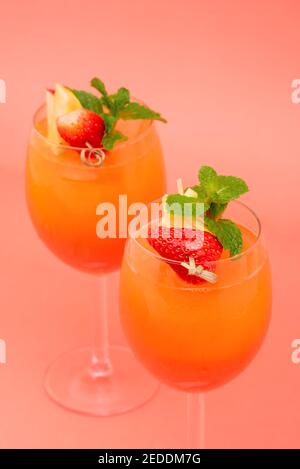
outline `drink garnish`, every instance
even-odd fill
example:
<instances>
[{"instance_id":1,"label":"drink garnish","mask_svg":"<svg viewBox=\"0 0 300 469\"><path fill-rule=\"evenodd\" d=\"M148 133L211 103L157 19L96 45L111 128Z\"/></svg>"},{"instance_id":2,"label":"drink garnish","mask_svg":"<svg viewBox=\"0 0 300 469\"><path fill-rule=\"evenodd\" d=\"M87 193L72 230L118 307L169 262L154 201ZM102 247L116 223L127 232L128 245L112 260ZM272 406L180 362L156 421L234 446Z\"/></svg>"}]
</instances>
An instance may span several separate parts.
<instances>
[{"instance_id":1,"label":"drink garnish","mask_svg":"<svg viewBox=\"0 0 300 469\"><path fill-rule=\"evenodd\" d=\"M96 113L84 108L82 108L56 118L57 120L57 128L60 135L70 146L78 148L84 148L88 144L94 148L100 148L103 136L105 132L104 120Z\"/></svg>"},{"instance_id":2,"label":"drink garnish","mask_svg":"<svg viewBox=\"0 0 300 469\"><path fill-rule=\"evenodd\" d=\"M89 146L95 148L101 149L106 152L111 151L118 142L126 141L128 137L119 131L116 127L119 120L155 120L166 122L166 120L158 113L154 111L147 106L132 100L129 90L123 87L118 89L116 93L109 94L103 82L98 78L91 79L91 86L97 91L98 95L86 91L69 88L58 84L54 90L47 89L46 97L48 124L48 138L53 142L59 144L69 144L70 146L82 149Z\"/></svg>"},{"instance_id":3,"label":"drink garnish","mask_svg":"<svg viewBox=\"0 0 300 469\"><path fill-rule=\"evenodd\" d=\"M180 277L188 282L197 284L210 279L214 282L216 279L215 275L207 277L207 272L213 273L214 269L213 262L219 259L223 250L222 246L216 237L207 231L202 231L192 228L186 228L158 226L151 228L151 233L149 236L148 241L153 248L165 259L176 262L169 264L172 268ZM199 265L202 268L198 269Z\"/></svg>"},{"instance_id":4,"label":"drink garnish","mask_svg":"<svg viewBox=\"0 0 300 469\"><path fill-rule=\"evenodd\" d=\"M222 216L230 201L236 199L249 190L247 185L242 179L232 176L218 175L214 169L208 166L201 166L198 175L199 183L185 190L181 179L177 180L178 193L164 196L163 201L163 207L164 213L169 215L170 224L165 224L165 217L162 218L162 222L157 228L149 230L148 242L163 257L170 260L170 266L176 271L179 276L188 282L198 284L206 281L214 283L218 280L215 271L215 262L220 259L223 250L228 251L231 257L235 256L241 252L243 247L243 241L242 234L238 226L232 221ZM190 217L188 229L183 216Z\"/></svg>"},{"instance_id":5,"label":"drink garnish","mask_svg":"<svg viewBox=\"0 0 300 469\"><path fill-rule=\"evenodd\" d=\"M103 150L98 148L94 148L88 143L86 143L87 147L82 149L80 153L80 158L83 163L89 166L101 166L101 165L105 159L106 155L106 154Z\"/></svg>"}]
</instances>

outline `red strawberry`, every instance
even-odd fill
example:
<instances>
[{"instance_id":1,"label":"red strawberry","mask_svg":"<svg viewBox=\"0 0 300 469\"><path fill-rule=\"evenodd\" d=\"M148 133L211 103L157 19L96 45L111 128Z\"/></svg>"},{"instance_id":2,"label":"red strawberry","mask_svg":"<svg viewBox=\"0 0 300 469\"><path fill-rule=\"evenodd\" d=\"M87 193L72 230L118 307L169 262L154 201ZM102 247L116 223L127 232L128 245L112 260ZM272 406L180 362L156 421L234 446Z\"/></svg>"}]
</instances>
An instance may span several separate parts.
<instances>
[{"instance_id":1,"label":"red strawberry","mask_svg":"<svg viewBox=\"0 0 300 469\"><path fill-rule=\"evenodd\" d=\"M181 278L190 283L197 284L203 283L207 281L199 276L199 271L194 273L193 267L203 266L204 271L215 272L214 261L218 260L222 253L223 247L215 236L208 232L190 228L168 228L160 226L155 228L152 227L149 231L148 243L163 257L172 260L192 265L190 270L187 265L185 266L174 263L169 263L172 268ZM205 277L212 277L210 281L214 281L214 276L209 274Z\"/></svg>"},{"instance_id":2,"label":"red strawberry","mask_svg":"<svg viewBox=\"0 0 300 469\"><path fill-rule=\"evenodd\" d=\"M67 143L74 147L84 148L88 142L93 148L100 148L105 129L104 120L96 113L86 109L82 108L57 118L57 128L60 135Z\"/></svg>"}]
</instances>

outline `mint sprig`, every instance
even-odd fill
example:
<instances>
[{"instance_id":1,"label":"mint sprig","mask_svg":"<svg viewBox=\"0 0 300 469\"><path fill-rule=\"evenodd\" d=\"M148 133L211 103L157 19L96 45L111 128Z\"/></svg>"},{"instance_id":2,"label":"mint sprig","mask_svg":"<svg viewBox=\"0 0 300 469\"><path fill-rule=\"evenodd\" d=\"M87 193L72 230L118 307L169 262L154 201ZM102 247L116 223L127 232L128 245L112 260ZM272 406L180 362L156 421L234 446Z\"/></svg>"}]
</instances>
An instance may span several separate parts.
<instances>
[{"instance_id":1,"label":"mint sprig","mask_svg":"<svg viewBox=\"0 0 300 469\"><path fill-rule=\"evenodd\" d=\"M103 118L105 125L105 133L102 142L103 148L107 150L111 150L117 142L128 140L128 137L115 129L117 123L119 119L128 120L135 120L139 119L156 120L167 122L160 114L145 106L131 100L130 94L129 90L123 87L118 89L115 94L109 94L103 81L96 77L91 80L91 86L100 93L100 97L88 92L74 89L70 89L77 98L83 107L98 114Z\"/></svg>"},{"instance_id":2,"label":"mint sprig","mask_svg":"<svg viewBox=\"0 0 300 469\"><path fill-rule=\"evenodd\" d=\"M178 194L168 195L166 199L166 207L167 211L172 211L172 206L175 202L181 206L181 214L185 213L185 204L191 204L191 211L193 217L199 212L199 204L204 204L204 222L205 228L215 235L225 249L229 251L231 256L238 254L242 251L243 241L241 232L238 226L230 220L220 218L227 207L229 202L236 199L249 190L247 184L241 179L236 177L219 175L211 166L202 166L199 171L198 175L199 183L191 188L197 195L197 197L189 197L185 195Z\"/></svg>"}]
</instances>

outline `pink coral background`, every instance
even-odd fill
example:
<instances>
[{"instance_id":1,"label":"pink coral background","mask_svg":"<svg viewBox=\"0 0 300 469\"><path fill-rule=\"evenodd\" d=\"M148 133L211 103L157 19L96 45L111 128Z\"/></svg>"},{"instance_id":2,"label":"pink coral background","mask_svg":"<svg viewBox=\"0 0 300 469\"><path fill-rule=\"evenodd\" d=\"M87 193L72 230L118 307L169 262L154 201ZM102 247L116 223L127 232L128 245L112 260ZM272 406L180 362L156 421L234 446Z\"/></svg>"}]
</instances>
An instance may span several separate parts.
<instances>
[{"instance_id":1,"label":"pink coral background","mask_svg":"<svg viewBox=\"0 0 300 469\"><path fill-rule=\"evenodd\" d=\"M0 104L0 215L0 336L7 341L7 365L0 365L0 447L179 447L185 444L185 396L165 388L144 408L120 417L102 419L80 416L61 409L49 401L42 388L42 378L46 365L58 354L89 341L88 313L92 306L91 285L88 278L72 270L53 257L37 238L29 221L24 200L24 168L27 138L34 109L44 100L44 89L57 81L77 87L85 87L91 77L98 73L113 88L123 84L169 118L168 126L159 125L164 146L170 189L179 175L189 183L202 163L211 164L226 173L233 173L244 177L252 188L247 200L262 218L271 257L274 285L273 319L265 344L256 359L238 379L206 396L206 447L299 447L300 403L299 395L300 367L291 362L291 341L300 336L300 324L298 304L299 274L299 202L300 106L291 102L291 81L299 76L300 6L297 0L234 1L160 0L114 0L30 1L12 0L1 4L0 53L0 77L7 83L7 104ZM118 320L117 303L112 297L111 338L116 344L124 341ZM117 288L117 275L111 277L112 288Z\"/></svg>"}]
</instances>

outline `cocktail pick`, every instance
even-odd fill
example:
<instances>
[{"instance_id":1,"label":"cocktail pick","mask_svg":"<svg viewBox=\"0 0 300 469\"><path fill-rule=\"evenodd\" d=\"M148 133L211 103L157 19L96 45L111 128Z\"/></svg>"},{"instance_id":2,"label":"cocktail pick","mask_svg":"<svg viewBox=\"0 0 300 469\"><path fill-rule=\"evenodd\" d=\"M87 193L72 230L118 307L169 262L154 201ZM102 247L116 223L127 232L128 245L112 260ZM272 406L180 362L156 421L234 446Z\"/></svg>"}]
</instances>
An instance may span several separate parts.
<instances>
[{"instance_id":1,"label":"cocktail pick","mask_svg":"<svg viewBox=\"0 0 300 469\"><path fill-rule=\"evenodd\" d=\"M93 148L88 142L86 144L87 148L82 149L80 153L80 158L83 163L88 166L96 167L101 166L105 159L105 152L101 149L97 149Z\"/></svg>"},{"instance_id":2,"label":"cocktail pick","mask_svg":"<svg viewBox=\"0 0 300 469\"><path fill-rule=\"evenodd\" d=\"M183 262L180 264L188 270L188 275L194 275L200 277L205 280L211 283L216 283L218 278L216 274L213 272L204 269L204 267L200 265L196 266L194 258L192 257L193 256L189 257L189 263L185 262Z\"/></svg>"}]
</instances>

